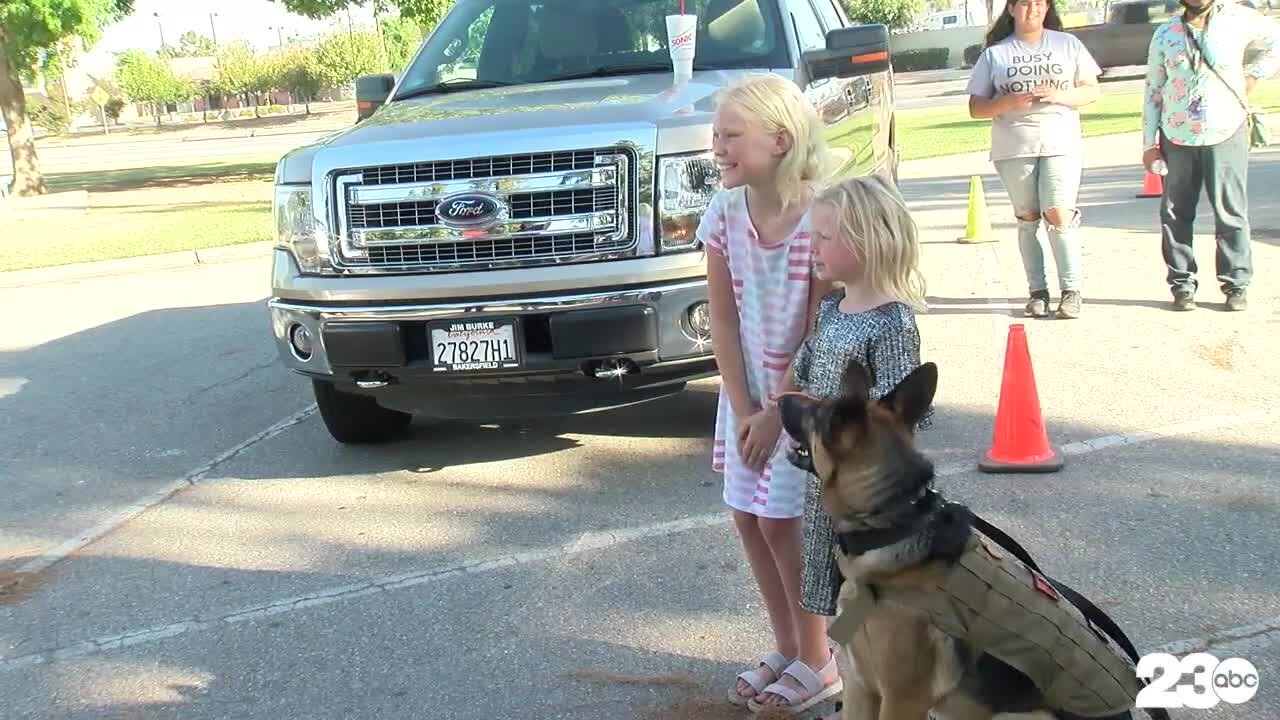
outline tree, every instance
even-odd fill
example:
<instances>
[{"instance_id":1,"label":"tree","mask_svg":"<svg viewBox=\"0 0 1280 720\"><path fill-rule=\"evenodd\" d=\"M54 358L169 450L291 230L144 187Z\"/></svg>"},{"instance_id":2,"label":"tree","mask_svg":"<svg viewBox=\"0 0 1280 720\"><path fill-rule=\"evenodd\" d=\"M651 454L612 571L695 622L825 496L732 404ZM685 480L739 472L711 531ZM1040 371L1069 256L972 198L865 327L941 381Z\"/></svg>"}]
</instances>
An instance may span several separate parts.
<instances>
[{"instance_id":1,"label":"tree","mask_svg":"<svg viewBox=\"0 0 1280 720\"><path fill-rule=\"evenodd\" d=\"M190 82L175 75L166 58L156 57L140 51L133 50L122 53L117 58L117 80L127 96L134 101L153 105L157 127L164 108L169 104L188 99L194 94L194 87Z\"/></svg>"},{"instance_id":2,"label":"tree","mask_svg":"<svg viewBox=\"0 0 1280 720\"><path fill-rule=\"evenodd\" d=\"M406 67L409 61L421 44L423 35L422 29L414 19L402 17L384 17L379 22L379 30L385 43L390 68L394 71L401 70Z\"/></svg>"},{"instance_id":3,"label":"tree","mask_svg":"<svg viewBox=\"0 0 1280 720\"><path fill-rule=\"evenodd\" d=\"M194 31L186 31L180 36L178 46L163 44L157 52L157 55L162 58L200 57L210 57L216 55L217 47L211 39Z\"/></svg>"},{"instance_id":4,"label":"tree","mask_svg":"<svg viewBox=\"0 0 1280 720\"><path fill-rule=\"evenodd\" d=\"M180 57L213 57L216 53L217 47L211 39L193 31L187 31L180 36L178 52Z\"/></svg>"},{"instance_id":5,"label":"tree","mask_svg":"<svg viewBox=\"0 0 1280 720\"><path fill-rule=\"evenodd\" d=\"M850 19L853 23L883 24L892 29L907 27L920 12L923 6L923 0L841 0Z\"/></svg>"},{"instance_id":6,"label":"tree","mask_svg":"<svg viewBox=\"0 0 1280 720\"><path fill-rule=\"evenodd\" d=\"M304 104L306 114L310 115L310 103L320 91L323 86L314 51L307 48L293 48L277 54L273 57L273 74L279 87L288 91L293 95L295 102L300 98Z\"/></svg>"},{"instance_id":7,"label":"tree","mask_svg":"<svg viewBox=\"0 0 1280 720\"><path fill-rule=\"evenodd\" d=\"M216 84L225 93L236 95L247 101L263 85L263 77L267 72L263 59L257 55L251 46L245 42L237 42L224 48L218 57L218 70ZM257 116L258 103L255 97L252 101Z\"/></svg>"},{"instance_id":8,"label":"tree","mask_svg":"<svg viewBox=\"0 0 1280 720\"><path fill-rule=\"evenodd\" d=\"M23 89L22 77L36 68L42 50L49 49L70 38L79 38L88 44L95 41L104 26L132 10L132 0L0 0L0 109L5 121L14 174L11 193L21 196L47 193L47 186L40 169Z\"/></svg>"},{"instance_id":9,"label":"tree","mask_svg":"<svg viewBox=\"0 0 1280 720\"><path fill-rule=\"evenodd\" d=\"M323 87L335 88L349 84L360 76L387 71L387 61L377 35L369 32L337 32L324 39L316 48L315 69Z\"/></svg>"},{"instance_id":10,"label":"tree","mask_svg":"<svg viewBox=\"0 0 1280 720\"><path fill-rule=\"evenodd\" d=\"M455 0L374 0L374 9L379 14L385 14L393 7L397 9L400 16L414 20L421 28L428 29L434 28L454 4ZM361 0L274 0L282 3L291 12L314 19L323 19L354 6L364 5Z\"/></svg>"}]
</instances>

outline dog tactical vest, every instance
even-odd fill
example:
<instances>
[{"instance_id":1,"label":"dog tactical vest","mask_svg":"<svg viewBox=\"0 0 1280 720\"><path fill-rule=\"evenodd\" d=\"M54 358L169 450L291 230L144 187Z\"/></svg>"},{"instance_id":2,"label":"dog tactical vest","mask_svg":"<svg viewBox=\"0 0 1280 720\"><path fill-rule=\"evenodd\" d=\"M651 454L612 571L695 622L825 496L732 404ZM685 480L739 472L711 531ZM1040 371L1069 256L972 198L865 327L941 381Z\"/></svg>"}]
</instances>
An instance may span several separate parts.
<instances>
[{"instance_id":1,"label":"dog tactical vest","mask_svg":"<svg viewBox=\"0 0 1280 720\"><path fill-rule=\"evenodd\" d=\"M1070 602L1066 600L1048 580L975 531L961 556L945 574L943 582L931 592L851 583L842 597L839 614L828 632L833 639L848 646L873 607L880 603L923 610L942 632L969 643L975 651L988 653L1023 672L1034 682L1051 708L1086 717L1105 717L1133 709L1141 685L1131 661Z\"/></svg>"}]
</instances>

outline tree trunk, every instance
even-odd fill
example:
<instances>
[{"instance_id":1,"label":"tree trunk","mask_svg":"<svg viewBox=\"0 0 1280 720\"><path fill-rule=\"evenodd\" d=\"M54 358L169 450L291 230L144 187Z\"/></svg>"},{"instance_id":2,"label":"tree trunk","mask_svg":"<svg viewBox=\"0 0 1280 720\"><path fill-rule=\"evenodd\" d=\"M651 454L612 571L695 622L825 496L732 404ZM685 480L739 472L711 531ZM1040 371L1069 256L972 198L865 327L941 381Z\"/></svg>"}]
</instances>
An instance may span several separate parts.
<instances>
[{"instance_id":1,"label":"tree trunk","mask_svg":"<svg viewBox=\"0 0 1280 720\"><path fill-rule=\"evenodd\" d=\"M26 101L18 71L8 59L4 30L0 27L0 110L5 120L14 176L11 191L15 196L28 196L46 194L48 190L44 177L41 173L32 130L26 110Z\"/></svg>"}]
</instances>

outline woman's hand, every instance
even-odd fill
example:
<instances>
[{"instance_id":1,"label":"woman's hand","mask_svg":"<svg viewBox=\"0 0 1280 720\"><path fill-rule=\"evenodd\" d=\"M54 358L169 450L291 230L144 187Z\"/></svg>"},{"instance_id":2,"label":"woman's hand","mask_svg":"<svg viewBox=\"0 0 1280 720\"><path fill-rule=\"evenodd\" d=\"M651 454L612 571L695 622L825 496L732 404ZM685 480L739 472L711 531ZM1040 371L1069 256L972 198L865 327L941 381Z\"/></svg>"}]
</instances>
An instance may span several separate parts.
<instances>
[{"instance_id":1,"label":"woman's hand","mask_svg":"<svg viewBox=\"0 0 1280 720\"><path fill-rule=\"evenodd\" d=\"M775 450L782 427L780 417L775 406L758 411L738 424L738 446L739 454L746 466L756 472L761 472Z\"/></svg>"},{"instance_id":2,"label":"woman's hand","mask_svg":"<svg viewBox=\"0 0 1280 720\"><path fill-rule=\"evenodd\" d=\"M1162 153L1159 147L1153 147L1144 151L1142 160L1146 171L1155 174L1154 165L1155 161L1163 157Z\"/></svg>"},{"instance_id":3,"label":"woman's hand","mask_svg":"<svg viewBox=\"0 0 1280 720\"><path fill-rule=\"evenodd\" d=\"M1031 93L1039 102L1051 104L1057 102L1057 97L1058 91L1050 85L1045 84L1036 86Z\"/></svg>"},{"instance_id":4,"label":"woman's hand","mask_svg":"<svg viewBox=\"0 0 1280 720\"><path fill-rule=\"evenodd\" d=\"M1037 101L1037 96L1033 93L1019 93L1005 96L1001 99L1002 107L998 114L1029 109Z\"/></svg>"}]
</instances>

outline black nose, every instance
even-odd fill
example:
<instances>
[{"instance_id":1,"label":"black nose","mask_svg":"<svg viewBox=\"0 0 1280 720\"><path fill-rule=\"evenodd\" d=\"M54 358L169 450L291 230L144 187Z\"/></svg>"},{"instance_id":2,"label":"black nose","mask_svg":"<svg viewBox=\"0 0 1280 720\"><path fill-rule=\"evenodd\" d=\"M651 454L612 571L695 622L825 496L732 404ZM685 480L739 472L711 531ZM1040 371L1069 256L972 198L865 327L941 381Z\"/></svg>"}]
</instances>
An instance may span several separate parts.
<instances>
[{"instance_id":1,"label":"black nose","mask_svg":"<svg viewBox=\"0 0 1280 720\"><path fill-rule=\"evenodd\" d=\"M795 442L803 444L807 442L806 420L812 413L817 401L811 397L798 393L785 393L779 396L778 402L779 414L784 430Z\"/></svg>"},{"instance_id":2,"label":"black nose","mask_svg":"<svg viewBox=\"0 0 1280 720\"><path fill-rule=\"evenodd\" d=\"M797 393L787 393L780 396L778 402L779 413L784 430L792 440L792 444L787 453L788 461L797 468L810 473L814 473L810 449L808 446L807 419L811 415L817 401L808 396Z\"/></svg>"}]
</instances>

